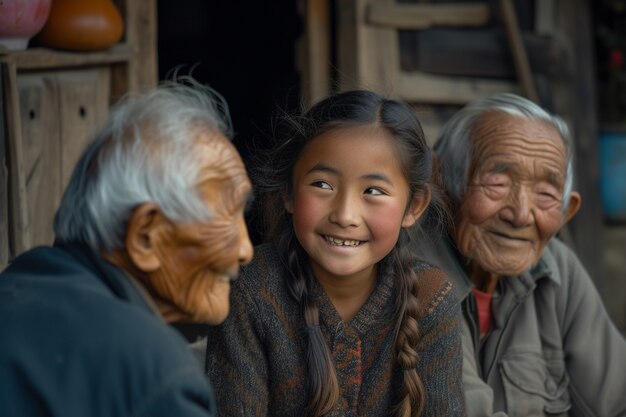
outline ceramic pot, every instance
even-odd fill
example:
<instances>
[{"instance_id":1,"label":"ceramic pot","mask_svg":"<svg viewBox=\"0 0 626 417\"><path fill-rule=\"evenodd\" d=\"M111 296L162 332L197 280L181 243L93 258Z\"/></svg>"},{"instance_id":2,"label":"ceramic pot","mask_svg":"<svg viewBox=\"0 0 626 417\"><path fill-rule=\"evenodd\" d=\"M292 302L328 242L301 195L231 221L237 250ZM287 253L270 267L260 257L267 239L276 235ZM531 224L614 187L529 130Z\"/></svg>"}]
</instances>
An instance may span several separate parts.
<instances>
[{"instance_id":1,"label":"ceramic pot","mask_svg":"<svg viewBox=\"0 0 626 417\"><path fill-rule=\"evenodd\" d=\"M2 0L0 3L0 43L10 49L15 50L22 50L26 48L31 37L41 30L48 18L51 7L51 0Z\"/></svg>"},{"instance_id":2,"label":"ceramic pot","mask_svg":"<svg viewBox=\"0 0 626 417\"><path fill-rule=\"evenodd\" d=\"M110 0L53 0L48 20L36 39L43 46L60 49L76 51L95 51L107 49L119 42L123 34L123 25L122 18L115 4Z\"/></svg>"}]
</instances>

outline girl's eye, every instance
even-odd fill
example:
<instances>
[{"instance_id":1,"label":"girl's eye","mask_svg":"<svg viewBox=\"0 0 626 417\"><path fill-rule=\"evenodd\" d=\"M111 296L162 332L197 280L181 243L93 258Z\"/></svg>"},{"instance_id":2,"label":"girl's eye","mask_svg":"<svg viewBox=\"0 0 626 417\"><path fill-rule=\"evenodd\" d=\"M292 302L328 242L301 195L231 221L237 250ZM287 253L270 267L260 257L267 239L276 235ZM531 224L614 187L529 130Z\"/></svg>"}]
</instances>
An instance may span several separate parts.
<instances>
[{"instance_id":1,"label":"girl's eye","mask_svg":"<svg viewBox=\"0 0 626 417\"><path fill-rule=\"evenodd\" d=\"M372 187L365 189L365 194L372 195L384 195L385 193L381 190L377 188Z\"/></svg>"},{"instance_id":2,"label":"girl's eye","mask_svg":"<svg viewBox=\"0 0 626 417\"><path fill-rule=\"evenodd\" d=\"M316 181L311 184L312 186L324 189L331 189L332 187L327 182L323 181Z\"/></svg>"}]
</instances>

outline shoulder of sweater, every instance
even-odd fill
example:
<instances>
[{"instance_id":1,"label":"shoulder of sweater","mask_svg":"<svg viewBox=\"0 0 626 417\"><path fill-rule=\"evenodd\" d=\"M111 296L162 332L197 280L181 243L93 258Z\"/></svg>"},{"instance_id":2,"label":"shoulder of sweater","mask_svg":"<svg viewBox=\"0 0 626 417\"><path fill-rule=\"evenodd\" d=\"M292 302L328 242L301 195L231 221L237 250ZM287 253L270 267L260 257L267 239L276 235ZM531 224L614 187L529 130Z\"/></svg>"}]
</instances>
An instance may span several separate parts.
<instances>
[{"instance_id":1,"label":"shoulder of sweater","mask_svg":"<svg viewBox=\"0 0 626 417\"><path fill-rule=\"evenodd\" d=\"M242 284L246 287L253 288L260 286L268 285L271 277L271 281L279 281L275 278L285 274L286 270L283 265L283 261L280 256L274 244L270 243L266 243L255 247L253 259L249 264L245 265L241 268L240 278L235 283Z\"/></svg>"},{"instance_id":2,"label":"shoulder of sweater","mask_svg":"<svg viewBox=\"0 0 626 417\"><path fill-rule=\"evenodd\" d=\"M418 274L419 286L418 299L421 307L422 315L425 318L432 315L436 315L439 310L447 310L459 302L458 297L455 292L452 283L447 279L445 271L425 262L422 262L416 266L416 273Z\"/></svg>"},{"instance_id":3,"label":"shoulder of sweater","mask_svg":"<svg viewBox=\"0 0 626 417\"><path fill-rule=\"evenodd\" d=\"M274 244L270 243L266 243L255 247L254 256L250 263L242 267L239 278L232 283L232 292L244 292L250 300L259 300L271 295L272 298L281 298L287 295L286 280L287 270Z\"/></svg>"}]
</instances>

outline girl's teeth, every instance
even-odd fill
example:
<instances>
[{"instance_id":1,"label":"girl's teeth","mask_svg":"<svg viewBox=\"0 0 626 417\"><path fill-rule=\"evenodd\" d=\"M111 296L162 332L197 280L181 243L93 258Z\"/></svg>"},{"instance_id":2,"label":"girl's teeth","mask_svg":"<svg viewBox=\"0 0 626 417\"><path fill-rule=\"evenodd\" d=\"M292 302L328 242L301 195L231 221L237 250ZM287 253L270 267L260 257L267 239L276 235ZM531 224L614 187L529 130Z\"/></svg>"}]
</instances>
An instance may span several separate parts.
<instances>
[{"instance_id":1,"label":"girl's teeth","mask_svg":"<svg viewBox=\"0 0 626 417\"><path fill-rule=\"evenodd\" d=\"M326 239L329 243L340 246L358 246L361 242L357 240L342 240L334 238L330 236L326 236Z\"/></svg>"}]
</instances>

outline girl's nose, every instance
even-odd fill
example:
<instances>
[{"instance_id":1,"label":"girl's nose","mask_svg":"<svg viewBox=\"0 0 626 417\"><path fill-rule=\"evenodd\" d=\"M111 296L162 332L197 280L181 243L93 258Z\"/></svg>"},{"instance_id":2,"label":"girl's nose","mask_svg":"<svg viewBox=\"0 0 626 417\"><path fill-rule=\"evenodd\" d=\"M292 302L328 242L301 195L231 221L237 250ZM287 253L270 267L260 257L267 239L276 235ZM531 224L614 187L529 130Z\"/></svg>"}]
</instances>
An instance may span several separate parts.
<instances>
[{"instance_id":1,"label":"girl's nose","mask_svg":"<svg viewBox=\"0 0 626 417\"><path fill-rule=\"evenodd\" d=\"M343 227L358 226L360 217L359 212L359 201L349 193L342 193L335 198L334 205L329 216L329 221Z\"/></svg>"}]
</instances>

